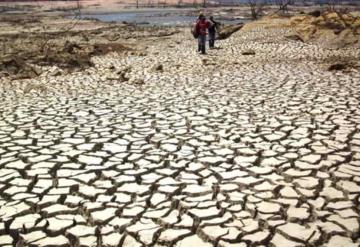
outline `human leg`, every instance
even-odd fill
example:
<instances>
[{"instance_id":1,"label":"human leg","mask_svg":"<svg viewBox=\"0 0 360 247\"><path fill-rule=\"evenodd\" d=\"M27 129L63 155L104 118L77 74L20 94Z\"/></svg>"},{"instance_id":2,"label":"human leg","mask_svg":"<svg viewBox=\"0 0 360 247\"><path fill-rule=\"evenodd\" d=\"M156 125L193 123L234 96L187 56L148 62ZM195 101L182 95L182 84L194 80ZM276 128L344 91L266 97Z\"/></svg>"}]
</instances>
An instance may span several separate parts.
<instances>
[{"instance_id":1,"label":"human leg","mask_svg":"<svg viewBox=\"0 0 360 247\"><path fill-rule=\"evenodd\" d=\"M198 39L198 52L202 51L201 50L201 36L199 36Z\"/></svg>"},{"instance_id":2,"label":"human leg","mask_svg":"<svg viewBox=\"0 0 360 247\"><path fill-rule=\"evenodd\" d=\"M210 48L214 48L215 40L215 33L209 33L209 46Z\"/></svg>"},{"instance_id":3,"label":"human leg","mask_svg":"<svg viewBox=\"0 0 360 247\"><path fill-rule=\"evenodd\" d=\"M200 35L200 41L201 45L200 46L202 55L203 54L207 53L206 52L206 35Z\"/></svg>"}]
</instances>

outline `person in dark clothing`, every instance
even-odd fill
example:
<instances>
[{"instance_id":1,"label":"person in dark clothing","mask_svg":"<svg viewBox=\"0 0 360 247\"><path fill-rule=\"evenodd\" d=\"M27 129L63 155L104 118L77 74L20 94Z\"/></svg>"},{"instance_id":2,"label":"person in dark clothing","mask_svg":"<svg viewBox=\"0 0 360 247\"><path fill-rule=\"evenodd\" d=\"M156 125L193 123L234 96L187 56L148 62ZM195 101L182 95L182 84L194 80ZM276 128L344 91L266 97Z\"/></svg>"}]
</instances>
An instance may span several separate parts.
<instances>
[{"instance_id":1,"label":"person in dark clothing","mask_svg":"<svg viewBox=\"0 0 360 247\"><path fill-rule=\"evenodd\" d=\"M206 54L206 44L207 30L210 26L210 22L206 20L206 17L202 14L200 14L196 23L196 31L198 34L198 52L201 52L201 54Z\"/></svg>"},{"instance_id":2,"label":"person in dark clothing","mask_svg":"<svg viewBox=\"0 0 360 247\"><path fill-rule=\"evenodd\" d=\"M208 29L209 31L209 48L212 49L215 47L215 43L216 33L218 30L220 23L216 22L212 16L210 18L210 25Z\"/></svg>"}]
</instances>

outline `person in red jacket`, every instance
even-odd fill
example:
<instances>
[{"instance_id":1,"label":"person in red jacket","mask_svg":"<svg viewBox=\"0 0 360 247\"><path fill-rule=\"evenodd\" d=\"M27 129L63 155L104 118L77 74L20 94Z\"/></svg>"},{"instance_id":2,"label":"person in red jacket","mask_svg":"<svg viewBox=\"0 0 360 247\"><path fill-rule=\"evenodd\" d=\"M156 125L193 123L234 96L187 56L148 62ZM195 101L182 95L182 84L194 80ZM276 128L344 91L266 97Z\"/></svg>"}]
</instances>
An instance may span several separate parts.
<instances>
[{"instance_id":1,"label":"person in red jacket","mask_svg":"<svg viewBox=\"0 0 360 247\"><path fill-rule=\"evenodd\" d=\"M200 14L196 23L196 31L198 34L198 52L201 52L201 54L206 54L206 44L207 30L210 26L210 22L207 21L205 16L202 14Z\"/></svg>"}]
</instances>

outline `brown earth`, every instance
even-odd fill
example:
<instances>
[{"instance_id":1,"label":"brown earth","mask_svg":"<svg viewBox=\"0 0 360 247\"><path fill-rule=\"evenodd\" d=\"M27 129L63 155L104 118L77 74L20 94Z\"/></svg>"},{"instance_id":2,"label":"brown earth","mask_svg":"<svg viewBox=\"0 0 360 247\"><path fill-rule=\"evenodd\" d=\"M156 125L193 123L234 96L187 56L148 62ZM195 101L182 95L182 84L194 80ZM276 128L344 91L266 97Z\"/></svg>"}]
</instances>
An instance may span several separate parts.
<instances>
[{"instance_id":1,"label":"brown earth","mask_svg":"<svg viewBox=\"0 0 360 247\"><path fill-rule=\"evenodd\" d=\"M55 66L61 69L65 73L83 69L93 66L92 57L114 52L125 55L129 53L139 52L143 53L141 46L145 44L147 39L155 37L164 37L172 35L178 32L178 29L168 28L143 28L125 24L105 23L99 22L95 20L87 20L83 21L67 19L60 17L38 16L37 15L4 15L0 16L0 40L3 45L0 48L0 75L14 79L19 79L32 78L40 75L43 69L50 66ZM140 43L135 40L141 39L145 42Z\"/></svg>"},{"instance_id":2,"label":"brown earth","mask_svg":"<svg viewBox=\"0 0 360 247\"><path fill-rule=\"evenodd\" d=\"M290 25L294 28L296 33L293 37L301 41L308 43L316 43L328 48L335 48L335 49L347 47L349 46L360 47L360 18L347 13L333 12L324 12L318 17L310 15L300 15L291 18Z\"/></svg>"}]
</instances>

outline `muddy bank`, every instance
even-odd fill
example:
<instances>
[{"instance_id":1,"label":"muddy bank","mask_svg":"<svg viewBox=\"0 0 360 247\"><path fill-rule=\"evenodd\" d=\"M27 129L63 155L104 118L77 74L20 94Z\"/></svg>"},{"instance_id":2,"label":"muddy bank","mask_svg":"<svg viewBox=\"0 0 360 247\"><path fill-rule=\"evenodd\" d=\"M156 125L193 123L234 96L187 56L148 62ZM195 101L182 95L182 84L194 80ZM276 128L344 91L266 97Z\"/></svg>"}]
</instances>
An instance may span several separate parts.
<instances>
[{"instance_id":1,"label":"muddy bank","mask_svg":"<svg viewBox=\"0 0 360 247\"><path fill-rule=\"evenodd\" d=\"M2 44L0 48L0 76L13 80L33 78L47 74L58 76L78 71L82 71L95 66L94 58L108 54L113 53L125 58L134 55L140 58L147 55L150 47L159 44L163 49L167 48L174 49L186 41L190 33L188 28L139 26L121 23L108 23L95 20L73 20L58 16L30 15L12 15L0 15L0 40ZM334 39L328 39L335 35L337 44L347 44L345 48L352 49L358 46L359 29L357 19L351 20L345 16L335 18L333 14L326 12L325 16L315 17L311 15L303 15L292 17L286 17L277 15L267 16L257 21L252 23L223 26L218 33L218 40L231 38L235 32L241 32L240 36L247 32L259 29L265 34L269 30L281 29L285 31L280 40L271 36L269 42L279 45L294 42L313 44L325 48L329 47L323 41L327 40L334 45ZM341 52L315 62L323 64L330 70L343 70L349 68L357 68L359 65L357 56L343 56ZM158 58L158 51L148 55L156 61ZM264 37L251 42L265 43ZM342 26L336 23L344 20L349 20ZM251 49L254 53L259 54L258 49ZM321 22L319 18L328 18ZM192 40L193 44L196 44L196 40ZM341 49L345 47L337 47Z\"/></svg>"},{"instance_id":2,"label":"muddy bank","mask_svg":"<svg viewBox=\"0 0 360 247\"><path fill-rule=\"evenodd\" d=\"M0 73L1 77L6 77L13 80L34 78L49 70L51 71L51 75L57 76L83 70L94 66L93 59L96 56L101 56L110 53L116 53L121 56L138 55L142 56L146 55L148 46L157 43L162 43L165 39L169 39L180 32L187 32L189 28L150 26L140 26L123 23L108 23L99 21L95 19L85 20L75 20L69 19L59 16L28 15L0 15L0 40L3 44L0 48ZM218 36L219 39L226 39L243 27L243 23L234 25L223 25ZM177 46L180 41L177 41Z\"/></svg>"},{"instance_id":3,"label":"muddy bank","mask_svg":"<svg viewBox=\"0 0 360 247\"><path fill-rule=\"evenodd\" d=\"M0 48L0 73L1 77L9 77L12 79L19 79L32 78L38 76L50 67L54 66L58 68L54 73L58 75L88 68L94 66L92 59L95 56L99 56L114 52L125 56L131 54L144 53L142 45L149 39L170 36L179 32L174 28L138 27L126 24L110 23L104 23L94 20L68 20L61 17L51 17L31 15L4 15L0 16L0 23L1 27L0 40L3 45ZM143 42L137 42L141 39Z\"/></svg>"}]
</instances>

